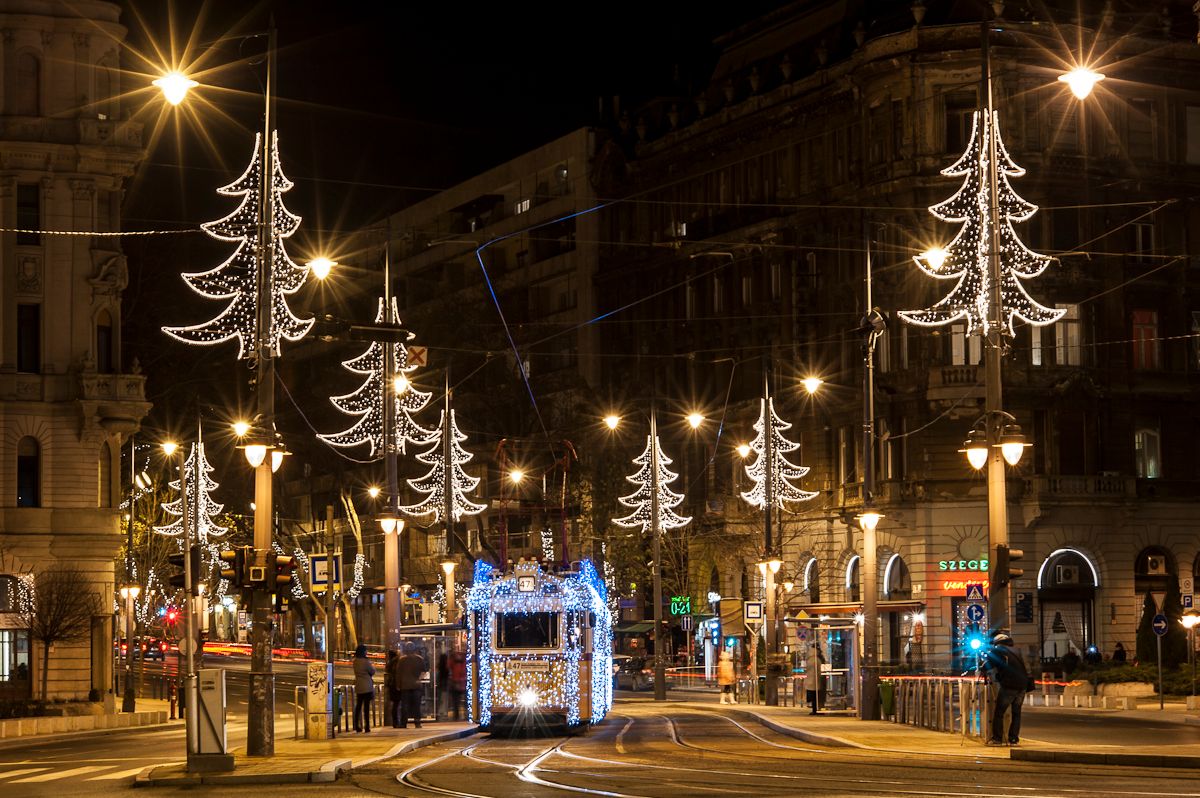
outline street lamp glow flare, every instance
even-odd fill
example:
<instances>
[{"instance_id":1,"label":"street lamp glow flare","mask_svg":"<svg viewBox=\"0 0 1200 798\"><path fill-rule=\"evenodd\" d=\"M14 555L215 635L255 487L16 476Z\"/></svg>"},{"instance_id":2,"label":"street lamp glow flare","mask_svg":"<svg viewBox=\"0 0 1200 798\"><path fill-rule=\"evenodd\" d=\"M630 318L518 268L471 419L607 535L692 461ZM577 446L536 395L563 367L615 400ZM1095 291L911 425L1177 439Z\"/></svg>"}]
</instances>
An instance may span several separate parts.
<instances>
[{"instance_id":1,"label":"street lamp glow flare","mask_svg":"<svg viewBox=\"0 0 1200 798\"><path fill-rule=\"evenodd\" d=\"M809 395L815 394L820 388L824 382L820 377L806 377L801 382L804 388Z\"/></svg>"},{"instance_id":2,"label":"street lamp glow flare","mask_svg":"<svg viewBox=\"0 0 1200 798\"><path fill-rule=\"evenodd\" d=\"M686 417L688 423L692 429L697 429L705 421L705 417L701 414L697 412L693 412Z\"/></svg>"},{"instance_id":3,"label":"street lamp glow flare","mask_svg":"<svg viewBox=\"0 0 1200 798\"><path fill-rule=\"evenodd\" d=\"M1067 84L1074 96L1079 100L1083 100L1089 97L1097 83L1105 79L1105 75L1084 66L1079 66L1058 77L1059 81Z\"/></svg>"},{"instance_id":4,"label":"street lamp glow flare","mask_svg":"<svg viewBox=\"0 0 1200 798\"><path fill-rule=\"evenodd\" d=\"M317 279L322 281L328 277L333 267L338 266L337 262L325 256L321 256L311 260L306 264L312 273Z\"/></svg>"},{"instance_id":5,"label":"street lamp glow flare","mask_svg":"<svg viewBox=\"0 0 1200 798\"><path fill-rule=\"evenodd\" d=\"M620 417L614 414L606 415L603 420L606 426L611 430L615 430L620 424Z\"/></svg>"},{"instance_id":6,"label":"street lamp glow flare","mask_svg":"<svg viewBox=\"0 0 1200 798\"><path fill-rule=\"evenodd\" d=\"M173 106L177 106L183 102L189 90L198 86L197 82L178 71L172 71L152 81L152 85L160 89L165 99Z\"/></svg>"}]
</instances>

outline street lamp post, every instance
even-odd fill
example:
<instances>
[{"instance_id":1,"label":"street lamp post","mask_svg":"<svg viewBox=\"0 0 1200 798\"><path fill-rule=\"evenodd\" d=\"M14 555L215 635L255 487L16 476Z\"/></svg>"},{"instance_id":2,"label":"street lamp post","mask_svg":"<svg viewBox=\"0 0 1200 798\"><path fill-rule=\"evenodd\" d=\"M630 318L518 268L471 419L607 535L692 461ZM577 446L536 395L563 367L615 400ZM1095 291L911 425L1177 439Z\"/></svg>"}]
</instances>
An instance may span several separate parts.
<instances>
[{"instance_id":1,"label":"street lamp post","mask_svg":"<svg viewBox=\"0 0 1200 798\"><path fill-rule=\"evenodd\" d=\"M125 628L126 647L124 669L123 712L135 712L135 691L132 676L132 660L134 653L133 623L134 619L135 601L140 592L140 587L136 585L128 585L120 587L120 594L125 604L126 621Z\"/></svg>"},{"instance_id":2,"label":"street lamp post","mask_svg":"<svg viewBox=\"0 0 1200 798\"><path fill-rule=\"evenodd\" d=\"M1181 621L1182 625L1188 630L1189 638L1189 662L1191 666L1191 695L1196 697L1196 668L1195 645L1195 630L1197 625L1200 624L1200 612L1193 609L1189 609L1184 612Z\"/></svg>"},{"instance_id":3,"label":"street lamp post","mask_svg":"<svg viewBox=\"0 0 1200 798\"><path fill-rule=\"evenodd\" d=\"M445 576L444 589L446 606L445 611L445 622L449 624L457 623L457 613L455 589L454 574L457 564L455 560L447 560L440 563Z\"/></svg>"},{"instance_id":4,"label":"street lamp post","mask_svg":"<svg viewBox=\"0 0 1200 798\"><path fill-rule=\"evenodd\" d=\"M653 443L650 448L651 488L651 519L652 555L654 562L653 585L653 606L655 651L654 656L654 701L666 701L665 664L665 639L662 609L662 570L661 531L659 521L659 466L657 445L657 411L652 403L650 418L650 439Z\"/></svg>"},{"instance_id":5,"label":"street lamp post","mask_svg":"<svg viewBox=\"0 0 1200 798\"><path fill-rule=\"evenodd\" d=\"M198 695L195 662L197 639L194 612L194 599L197 593L197 586L194 582L191 566L192 550L191 513L188 498L188 483L185 452L183 447L173 442L163 442L161 449L168 458L177 457L179 475L180 515L183 534L184 570L184 594L185 644L181 645L185 656L184 681L184 704L186 755L189 772L199 752L198 729Z\"/></svg>"}]
</instances>

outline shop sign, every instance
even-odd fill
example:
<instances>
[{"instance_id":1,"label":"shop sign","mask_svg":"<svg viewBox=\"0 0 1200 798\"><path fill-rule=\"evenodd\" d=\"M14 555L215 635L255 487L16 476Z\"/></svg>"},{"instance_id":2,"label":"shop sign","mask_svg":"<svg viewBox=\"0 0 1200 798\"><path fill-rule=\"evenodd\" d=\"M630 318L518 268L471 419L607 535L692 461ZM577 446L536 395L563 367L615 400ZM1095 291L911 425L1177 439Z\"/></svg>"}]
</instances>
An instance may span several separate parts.
<instances>
[{"instance_id":1,"label":"shop sign","mask_svg":"<svg viewBox=\"0 0 1200 798\"><path fill-rule=\"evenodd\" d=\"M989 582L986 572L964 572L946 576L941 582L942 593L950 595L966 595L968 584L981 584L985 592L989 588Z\"/></svg>"},{"instance_id":2,"label":"shop sign","mask_svg":"<svg viewBox=\"0 0 1200 798\"><path fill-rule=\"evenodd\" d=\"M989 562L987 558L976 559L940 560L938 564L939 571L944 572L967 571L977 571L986 572L989 568Z\"/></svg>"}]
</instances>

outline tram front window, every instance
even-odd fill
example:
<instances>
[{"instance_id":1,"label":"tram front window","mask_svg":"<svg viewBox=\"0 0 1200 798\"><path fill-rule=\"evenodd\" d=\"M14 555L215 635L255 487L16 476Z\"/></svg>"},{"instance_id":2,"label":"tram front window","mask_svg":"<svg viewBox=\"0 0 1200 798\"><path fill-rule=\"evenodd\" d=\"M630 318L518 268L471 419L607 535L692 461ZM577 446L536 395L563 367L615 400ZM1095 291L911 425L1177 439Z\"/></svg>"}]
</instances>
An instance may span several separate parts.
<instances>
[{"instance_id":1,"label":"tram front window","mask_svg":"<svg viewBox=\"0 0 1200 798\"><path fill-rule=\"evenodd\" d=\"M496 647L502 649L554 649L559 647L559 612L533 612L529 613L497 613L497 632Z\"/></svg>"}]
</instances>

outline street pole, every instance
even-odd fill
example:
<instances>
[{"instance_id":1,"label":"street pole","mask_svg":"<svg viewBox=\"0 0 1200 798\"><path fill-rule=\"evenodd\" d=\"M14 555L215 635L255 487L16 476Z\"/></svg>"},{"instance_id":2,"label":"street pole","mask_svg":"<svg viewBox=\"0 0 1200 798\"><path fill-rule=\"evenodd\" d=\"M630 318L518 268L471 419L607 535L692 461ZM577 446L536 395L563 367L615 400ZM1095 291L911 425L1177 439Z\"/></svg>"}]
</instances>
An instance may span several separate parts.
<instances>
[{"instance_id":1,"label":"street pole","mask_svg":"<svg viewBox=\"0 0 1200 798\"><path fill-rule=\"evenodd\" d=\"M127 542L125 563L126 567L126 585L130 587L134 583L133 568L133 550L134 505L136 494L136 457L135 438L131 433L130 438L130 477L131 477L127 526ZM122 702L122 712L130 713L136 711L136 693L132 680L133 635L132 630L132 602L127 600L126 609L127 614L126 627L125 681Z\"/></svg>"},{"instance_id":2,"label":"street pole","mask_svg":"<svg viewBox=\"0 0 1200 798\"><path fill-rule=\"evenodd\" d=\"M327 715L327 727L326 738L331 739L336 736L334 685L333 630L335 626L334 617L336 613L334 601L334 507L330 503L326 508L325 545L326 559L325 618L324 650L326 669L327 699L326 711Z\"/></svg>"},{"instance_id":3,"label":"street pole","mask_svg":"<svg viewBox=\"0 0 1200 798\"><path fill-rule=\"evenodd\" d=\"M665 664L664 658L666 641L662 612L662 590L661 533L659 521L659 470L656 409L652 401L650 420L651 458L651 514L652 554L654 562L653 583L653 610L655 635L654 670L655 674L654 701L666 701Z\"/></svg>"},{"instance_id":4,"label":"street pole","mask_svg":"<svg viewBox=\"0 0 1200 798\"><path fill-rule=\"evenodd\" d=\"M394 383L396 342L384 341L379 343L383 350L383 382L381 394L383 403L383 425L382 434L388 484L388 514L395 524L392 530L384 529L385 587L384 597L385 645L388 650L394 650L399 646L401 618L399 589L400 579L399 539L404 525L399 519L398 504L398 490L397 441L395 431L396 405L399 395ZM384 275L384 292L385 318L388 323L392 322L390 282L390 237L385 244Z\"/></svg>"},{"instance_id":5,"label":"street pole","mask_svg":"<svg viewBox=\"0 0 1200 798\"><path fill-rule=\"evenodd\" d=\"M1008 626L1008 588L997 584L995 547L1009 544L1005 462L998 446L1003 424L1002 380L1003 332L999 229L996 130L994 119L989 33L991 22L986 17L981 25L982 79L982 98L985 105L983 127L987 140L987 147L980 150L980 158L987 158L986 170L989 195L989 309L985 332L985 410L988 450L987 471L989 588L988 595L988 622L992 630Z\"/></svg>"},{"instance_id":6,"label":"street pole","mask_svg":"<svg viewBox=\"0 0 1200 798\"><path fill-rule=\"evenodd\" d=\"M773 438L770 389L770 358L766 355L763 372L763 454L765 466L763 479L764 487L764 561L771 561L775 556L773 540L772 515L774 498L773 485L774 470L773 453ZM774 667L778 652L778 638L775 620L775 600L773 587L774 575L769 567L764 570L766 593L766 618L767 676L765 688L765 703L769 706L778 706L778 682ZM757 690L757 683L751 689Z\"/></svg>"},{"instance_id":7,"label":"street pole","mask_svg":"<svg viewBox=\"0 0 1200 798\"><path fill-rule=\"evenodd\" d=\"M451 390L449 380L449 368L447 367L445 378L445 402L443 430L443 492L447 555L448 561L452 561L455 549L453 538L454 533L452 468L452 416ZM457 622L457 608L455 604L453 574L450 570L446 575L446 601L445 622L451 624Z\"/></svg>"},{"instance_id":8,"label":"street pole","mask_svg":"<svg viewBox=\"0 0 1200 798\"><path fill-rule=\"evenodd\" d=\"M184 689L186 750L189 771L192 761L198 752L198 706L197 677L195 667L196 641L194 609L194 599L197 587L193 580L192 567L192 550L191 515L188 499L188 486L185 447L179 446L179 458L181 522L184 535L184 579L185 595L184 608L186 640Z\"/></svg>"},{"instance_id":9,"label":"street pole","mask_svg":"<svg viewBox=\"0 0 1200 798\"><path fill-rule=\"evenodd\" d=\"M876 528L880 517L874 508L875 478L874 381L874 349L884 325L882 317L874 311L872 290L871 233L868 227L866 234L865 328L863 390L863 509L859 522L863 533L863 547L860 571L863 620L862 627L863 644L859 673L858 717L864 720L879 719L878 684L878 638L877 547Z\"/></svg>"},{"instance_id":10,"label":"street pole","mask_svg":"<svg viewBox=\"0 0 1200 798\"><path fill-rule=\"evenodd\" d=\"M275 66L276 34L273 18L268 33L267 67L262 145L262 176L259 201L258 244L257 359L256 407L262 429L274 436L274 353L271 341L273 315L273 252L270 243L273 236L273 170L272 146L273 103L272 96ZM274 754L274 679L272 657L273 620L269 584L252 590L252 652L249 678L248 721L246 753L252 756L270 756ZM271 552L273 506L271 458L269 454L255 469L254 551L256 565L265 568Z\"/></svg>"}]
</instances>

